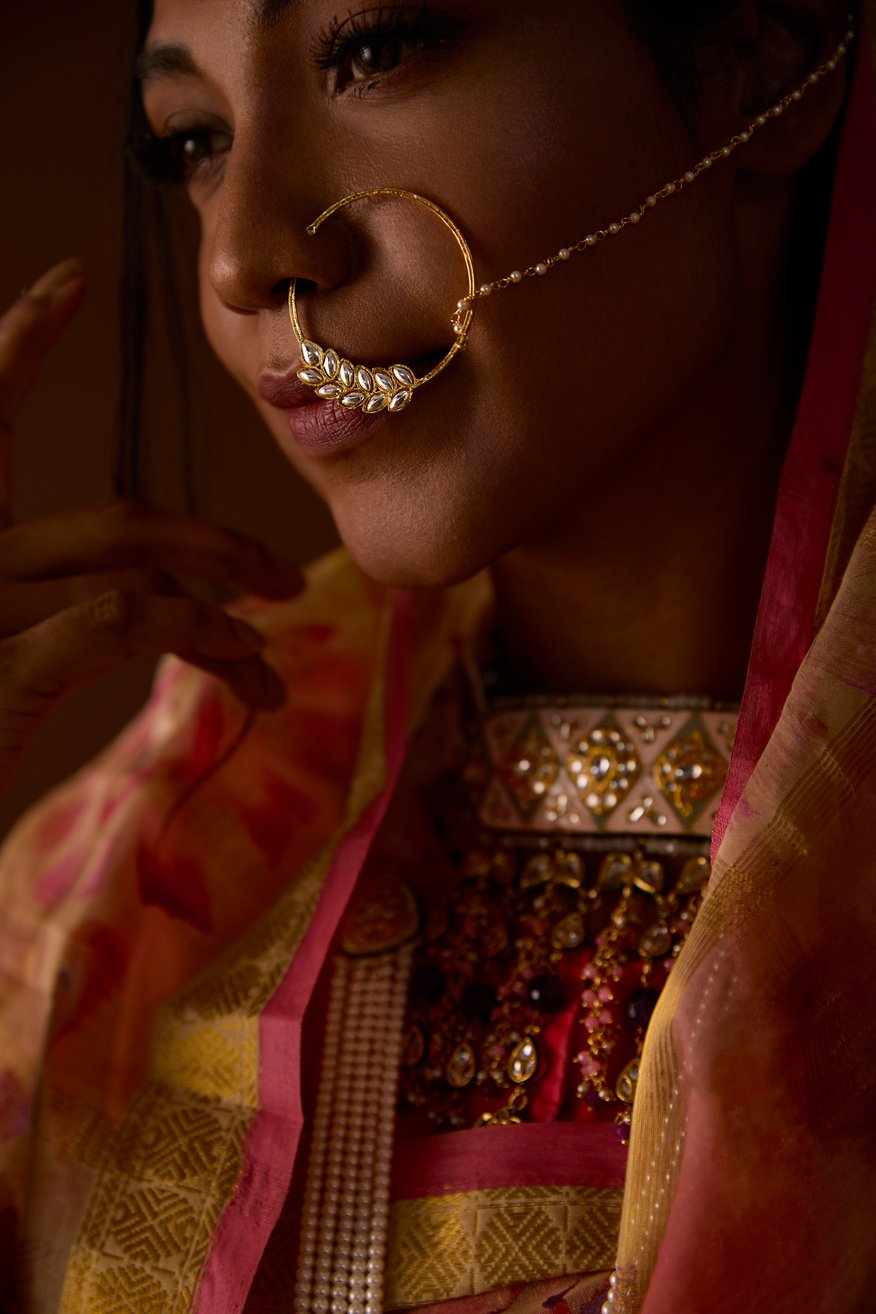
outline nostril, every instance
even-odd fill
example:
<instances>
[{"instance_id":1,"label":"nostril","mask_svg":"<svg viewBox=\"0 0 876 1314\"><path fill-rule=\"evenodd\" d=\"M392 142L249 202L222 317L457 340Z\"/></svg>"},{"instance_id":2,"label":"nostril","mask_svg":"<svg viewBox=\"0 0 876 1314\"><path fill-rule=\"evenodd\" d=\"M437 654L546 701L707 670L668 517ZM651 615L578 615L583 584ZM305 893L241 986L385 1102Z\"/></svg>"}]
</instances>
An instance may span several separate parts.
<instances>
[{"instance_id":1,"label":"nostril","mask_svg":"<svg viewBox=\"0 0 876 1314\"><path fill-rule=\"evenodd\" d=\"M272 290L272 297L279 302L284 302L288 300L292 279L287 277L277 281ZM299 294L306 294L316 289L318 285L315 280L299 277L297 281L297 289Z\"/></svg>"},{"instance_id":2,"label":"nostril","mask_svg":"<svg viewBox=\"0 0 876 1314\"><path fill-rule=\"evenodd\" d=\"M297 290L299 294L306 294L317 290L319 285L317 281L309 278L299 276L297 279ZM276 289L277 293L287 299L292 279L287 278L282 280L277 284Z\"/></svg>"}]
</instances>

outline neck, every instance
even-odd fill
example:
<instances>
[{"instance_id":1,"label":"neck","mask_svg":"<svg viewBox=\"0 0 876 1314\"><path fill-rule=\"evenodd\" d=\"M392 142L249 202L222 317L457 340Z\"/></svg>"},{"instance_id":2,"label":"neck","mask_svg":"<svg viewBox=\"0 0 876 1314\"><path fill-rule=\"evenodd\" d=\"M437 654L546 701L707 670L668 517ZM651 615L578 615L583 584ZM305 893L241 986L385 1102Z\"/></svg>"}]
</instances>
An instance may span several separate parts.
<instances>
[{"instance_id":1,"label":"neck","mask_svg":"<svg viewBox=\"0 0 876 1314\"><path fill-rule=\"evenodd\" d=\"M493 568L500 640L507 656L509 679L520 688L553 693L592 692L668 695L688 693L735 701L742 693L772 527L779 477L801 382L805 344L793 344L781 289L762 285L748 303L721 363L702 387L623 456L563 519L563 523L505 555ZM762 269L776 268L774 250L759 262Z\"/></svg>"}]
</instances>

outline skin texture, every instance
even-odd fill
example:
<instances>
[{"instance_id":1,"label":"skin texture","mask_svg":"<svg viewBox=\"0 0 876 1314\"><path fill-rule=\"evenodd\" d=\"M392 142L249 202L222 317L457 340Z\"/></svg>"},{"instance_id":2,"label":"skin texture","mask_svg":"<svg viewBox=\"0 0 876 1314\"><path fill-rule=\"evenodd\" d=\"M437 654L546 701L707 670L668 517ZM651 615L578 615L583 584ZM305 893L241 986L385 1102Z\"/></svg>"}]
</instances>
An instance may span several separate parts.
<instances>
[{"instance_id":1,"label":"skin texture","mask_svg":"<svg viewBox=\"0 0 876 1314\"><path fill-rule=\"evenodd\" d=\"M290 369L298 358L285 307L289 277L302 279L312 335L363 361L409 359L450 345L449 314L461 290L459 255L432 219L413 207L384 204L343 213L310 240L303 229L327 204L361 187L390 184L427 194L459 221L472 247L479 281L525 266L619 217L801 80L837 44L844 10L830 0L742 4L724 43L708 52L696 131L668 94L648 51L609 0L561 0L535 7L522 0L434 0L448 27L445 40L376 48L384 71L374 78L364 56L334 71L314 67L313 42L338 11L334 0L303 0L261 25L249 0L158 0L148 44L185 47L198 71L157 73L144 86L145 109L156 134L211 127L211 154L196 166L186 186L201 219L200 281L203 322L215 351L258 406L282 450L329 504L346 545L366 572L388 584L421 586L454 582L490 566L496 579L499 627L523 683L540 688L738 695L742 687L780 468L799 388L806 333L790 322L790 287L813 276L817 251L790 261L789 239L800 170L825 141L842 101L844 73L815 89L795 112L614 242L482 303L468 349L403 415L388 418L356 449L331 456L306 455L291 438L285 416L259 400L254 385L263 368Z\"/></svg>"}]
</instances>

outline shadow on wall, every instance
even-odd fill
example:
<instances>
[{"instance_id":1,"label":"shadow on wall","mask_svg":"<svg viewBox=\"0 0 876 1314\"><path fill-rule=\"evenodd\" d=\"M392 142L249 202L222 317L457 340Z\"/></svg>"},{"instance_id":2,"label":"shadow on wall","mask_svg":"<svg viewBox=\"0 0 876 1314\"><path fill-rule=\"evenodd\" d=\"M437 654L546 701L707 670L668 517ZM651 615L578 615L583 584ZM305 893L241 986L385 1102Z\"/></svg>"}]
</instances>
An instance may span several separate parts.
<instances>
[{"instance_id":1,"label":"shadow on wall","mask_svg":"<svg viewBox=\"0 0 876 1314\"><path fill-rule=\"evenodd\" d=\"M104 500L110 495L119 347L116 311L120 253L120 161L130 53L131 4L100 0L72 6L68 0L32 0L3 5L0 17L0 138L4 170L0 302L4 307L48 266L67 255L79 255L87 264L89 288L85 307L53 354L16 424L13 518L18 523ZM311 559L337 541L327 513L278 453L255 413L198 340L192 351L192 390L200 420L193 455L197 502L202 515L247 531L300 562ZM125 723L148 692L152 663L138 663L67 700L35 738L10 793L0 803L0 836L25 807L93 755ZM154 499L178 506L179 435L169 362L159 349L149 386L149 422L154 448ZM185 289L188 322L196 318L193 281Z\"/></svg>"}]
</instances>

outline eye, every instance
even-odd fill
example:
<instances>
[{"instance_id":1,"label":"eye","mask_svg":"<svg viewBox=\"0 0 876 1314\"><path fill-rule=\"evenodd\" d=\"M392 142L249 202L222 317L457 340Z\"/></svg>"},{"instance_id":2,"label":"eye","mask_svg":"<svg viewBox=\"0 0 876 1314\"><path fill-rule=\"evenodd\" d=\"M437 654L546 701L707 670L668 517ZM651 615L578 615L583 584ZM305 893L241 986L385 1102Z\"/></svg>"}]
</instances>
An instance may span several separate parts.
<instances>
[{"instance_id":1,"label":"eye","mask_svg":"<svg viewBox=\"0 0 876 1314\"><path fill-rule=\"evenodd\" d=\"M376 35L364 41L358 41L350 47L344 60L339 63L337 71L338 91L346 84L370 80L390 72L424 47L424 39L406 38L393 34L384 36Z\"/></svg>"},{"instance_id":2,"label":"eye","mask_svg":"<svg viewBox=\"0 0 876 1314\"><path fill-rule=\"evenodd\" d=\"M230 150L233 136L226 128L210 124L196 124L182 127L160 135L150 135L134 147L135 158L149 178L159 184L175 184L188 182L197 177L202 180L221 162L221 158Z\"/></svg>"},{"instance_id":3,"label":"eye","mask_svg":"<svg viewBox=\"0 0 876 1314\"><path fill-rule=\"evenodd\" d=\"M448 18L419 5L415 9L384 6L347 17L342 21L335 20L318 36L312 56L317 67L334 73L334 93L340 94L349 89L364 89L397 70L422 51L446 44L452 25Z\"/></svg>"},{"instance_id":4,"label":"eye","mask_svg":"<svg viewBox=\"0 0 876 1314\"><path fill-rule=\"evenodd\" d=\"M212 157L215 153L215 134L200 131L180 134L177 139L177 152L182 166L189 174L203 161Z\"/></svg>"}]
</instances>

